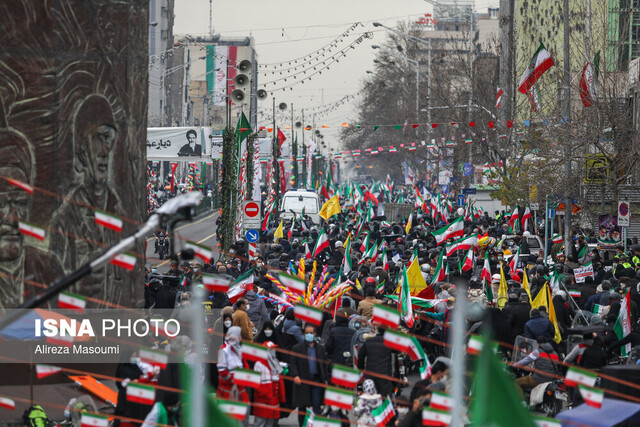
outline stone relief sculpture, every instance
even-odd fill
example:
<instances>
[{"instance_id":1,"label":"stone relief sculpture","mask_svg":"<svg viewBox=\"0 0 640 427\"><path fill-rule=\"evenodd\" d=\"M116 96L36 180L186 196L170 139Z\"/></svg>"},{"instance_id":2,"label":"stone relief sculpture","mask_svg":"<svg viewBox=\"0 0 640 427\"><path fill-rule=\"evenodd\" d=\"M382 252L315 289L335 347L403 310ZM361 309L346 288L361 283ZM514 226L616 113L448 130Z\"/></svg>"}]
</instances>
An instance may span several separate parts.
<instances>
[{"instance_id":1,"label":"stone relief sculpture","mask_svg":"<svg viewBox=\"0 0 640 427\"><path fill-rule=\"evenodd\" d=\"M121 238L120 234L94 224L94 210L98 209L131 219L125 223L122 235L130 234L145 217L145 154L147 70L148 2L141 0L62 0L54 2L34 2L30 0L0 1L0 92L11 129L0 123L0 176L12 176L47 191L37 191L32 195L6 186L6 180L0 178L0 195L10 196L0 210L0 307L13 307L34 292L23 280L29 277L38 282L47 284L64 273L69 273ZM139 258L138 267L132 272L110 266L77 284L74 291L110 303L135 306L142 293L143 258ZM29 220L38 226L51 228L43 245L16 234L9 217ZM6 144L2 136L5 129L19 135ZM41 265L31 265L28 256L36 251ZM134 252L143 253L142 243Z\"/></svg>"}]
</instances>

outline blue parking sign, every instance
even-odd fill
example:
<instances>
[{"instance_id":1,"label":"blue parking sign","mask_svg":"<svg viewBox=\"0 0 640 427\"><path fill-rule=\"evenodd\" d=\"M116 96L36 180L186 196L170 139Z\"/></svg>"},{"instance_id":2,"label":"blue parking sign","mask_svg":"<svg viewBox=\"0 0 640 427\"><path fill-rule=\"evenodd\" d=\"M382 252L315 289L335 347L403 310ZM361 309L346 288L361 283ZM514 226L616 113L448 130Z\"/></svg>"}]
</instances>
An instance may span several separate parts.
<instances>
[{"instance_id":1,"label":"blue parking sign","mask_svg":"<svg viewBox=\"0 0 640 427\"><path fill-rule=\"evenodd\" d=\"M247 230L245 234L245 239L246 237L247 242L252 243L256 243L259 238L259 234L258 230L250 229L252 230Z\"/></svg>"}]
</instances>

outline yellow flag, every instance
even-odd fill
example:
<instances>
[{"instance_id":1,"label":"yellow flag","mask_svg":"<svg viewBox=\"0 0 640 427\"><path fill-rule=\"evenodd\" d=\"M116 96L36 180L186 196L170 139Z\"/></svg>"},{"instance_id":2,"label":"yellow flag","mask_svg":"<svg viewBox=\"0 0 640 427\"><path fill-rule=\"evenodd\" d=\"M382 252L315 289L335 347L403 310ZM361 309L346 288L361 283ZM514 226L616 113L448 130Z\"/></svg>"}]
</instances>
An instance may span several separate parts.
<instances>
[{"instance_id":1,"label":"yellow flag","mask_svg":"<svg viewBox=\"0 0 640 427\"><path fill-rule=\"evenodd\" d=\"M412 213L411 213L406 225L405 230L407 235L410 231L412 227Z\"/></svg>"},{"instance_id":2,"label":"yellow flag","mask_svg":"<svg viewBox=\"0 0 640 427\"><path fill-rule=\"evenodd\" d=\"M503 269L502 263L500 263L500 283L498 291L497 300L497 304L498 308L503 309L506 304L508 300L508 289L506 280Z\"/></svg>"},{"instance_id":3,"label":"yellow flag","mask_svg":"<svg viewBox=\"0 0 640 427\"><path fill-rule=\"evenodd\" d=\"M547 308L549 315L549 321L553 324L555 332L554 336L554 340L556 343L560 343L562 339L559 329L555 311L550 292L549 286L546 286L547 304Z\"/></svg>"},{"instance_id":4,"label":"yellow flag","mask_svg":"<svg viewBox=\"0 0 640 427\"><path fill-rule=\"evenodd\" d=\"M343 245L343 249L344 248L346 249L349 244L351 236L351 233L349 233L349 234Z\"/></svg>"},{"instance_id":5,"label":"yellow flag","mask_svg":"<svg viewBox=\"0 0 640 427\"><path fill-rule=\"evenodd\" d=\"M355 285L357 289L357 290L362 291L362 287L360 283L358 278L356 278Z\"/></svg>"},{"instance_id":6,"label":"yellow flag","mask_svg":"<svg viewBox=\"0 0 640 427\"><path fill-rule=\"evenodd\" d=\"M417 259L414 259L410 266L407 270L407 275L409 283L409 287L411 295L416 295L420 292L427 287L427 285L424 279Z\"/></svg>"},{"instance_id":7,"label":"yellow flag","mask_svg":"<svg viewBox=\"0 0 640 427\"><path fill-rule=\"evenodd\" d=\"M548 287L546 282L544 286L543 284L543 289L540 290L535 298L531 304L531 308L537 308L541 306L547 306L547 296L545 291L544 293L544 287Z\"/></svg>"},{"instance_id":8,"label":"yellow flag","mask_svg":"<svg viewBox=\"0 0 640 427\"><path fill-rule=\"evenodd\" d=\"M281 221L274 233L274 242L277 243L279 239L283 238L283 220L281 220Z\"/></svg>"},{"instance_id":9,"label":"yellow flag","mask_svg":"<svg viewBox=\"0 0 640 427\"><path fill-rule=\"evenodd\" d=\"M334 195L331 199L324 203L318 215L326 221L331 217L336 214L341 213L340 204L338 195Z\"/></svg>"},{"instance_id":10,"label":"yellow flag","mask_svg":"<svg viewBox=\"0 0 640 427\"><path fill-rule=\"evenodd\" d=\"M523 271L522 288L526 291L529 297L529 301L531 305L532 302L530 290L528 279L528 276L526 271L527 270Z\"/></svg>"}]
</instances>

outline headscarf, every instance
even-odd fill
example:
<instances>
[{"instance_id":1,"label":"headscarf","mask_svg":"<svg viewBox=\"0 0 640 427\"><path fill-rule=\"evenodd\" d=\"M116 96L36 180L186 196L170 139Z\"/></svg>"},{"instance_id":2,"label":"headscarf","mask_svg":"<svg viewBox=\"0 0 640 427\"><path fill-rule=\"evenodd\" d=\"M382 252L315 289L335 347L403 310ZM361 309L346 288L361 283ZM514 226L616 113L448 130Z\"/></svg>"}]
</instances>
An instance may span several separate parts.
<instances>
[{"instance_id":1,"label":"headscarf","mask_svg":"<svg viewBox=\"0 0 640 427\"><path fill-rule=\"evenodd\" d=\"M366 394L372 395L377 394L377 392L374 381L370 379L366 379L363 383L363 392Z\"/></svg>"},{"instance_id":2,"label":"headscarf","mask_svg":"<svg viewBox=\"0 0 640 427\"><path fill-rule=\"evenodd\" d=\"M239 352L241 345L241 328L238 326L233 326L228 329L225 338L225 342L229 344L237 352Z\"/></svg>"},{"instance_id":3,"label":"headscarf","mask_svg":"<svg viewBox=\"0 0 640 427\"><path fill-rule=\"evenodd\" d=\"M282 373L283 369L278 360L277 357L275 348L277 347L273 342L269 341L265 344L268 348L268 356L269 368L273 376L274 375L279 375Z\"/></svg>"}]
</instances>

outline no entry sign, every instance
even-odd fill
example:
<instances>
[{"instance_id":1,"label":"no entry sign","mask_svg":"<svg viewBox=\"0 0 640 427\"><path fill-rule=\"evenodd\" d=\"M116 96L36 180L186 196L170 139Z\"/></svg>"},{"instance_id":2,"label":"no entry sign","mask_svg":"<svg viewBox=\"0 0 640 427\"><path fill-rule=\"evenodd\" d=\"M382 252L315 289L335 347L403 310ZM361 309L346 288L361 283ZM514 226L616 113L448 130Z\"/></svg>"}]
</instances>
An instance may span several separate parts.
<instances>
[{"instance_id":1,"label":"no entry sign","mask_svg":"<svg viewBox=\"0 0 640 427\"><path fill-rule=\"evenodd\" d=\"M243 201L243 229L257 229L261 227L260 203L256 201Z\"/></svg>"}]
</instances>

